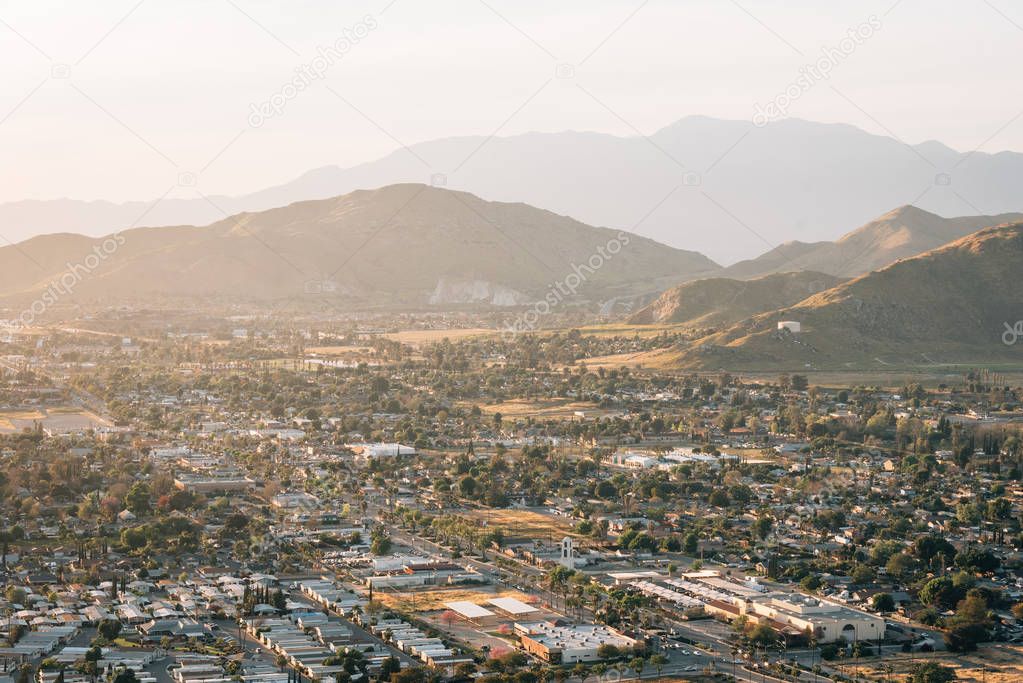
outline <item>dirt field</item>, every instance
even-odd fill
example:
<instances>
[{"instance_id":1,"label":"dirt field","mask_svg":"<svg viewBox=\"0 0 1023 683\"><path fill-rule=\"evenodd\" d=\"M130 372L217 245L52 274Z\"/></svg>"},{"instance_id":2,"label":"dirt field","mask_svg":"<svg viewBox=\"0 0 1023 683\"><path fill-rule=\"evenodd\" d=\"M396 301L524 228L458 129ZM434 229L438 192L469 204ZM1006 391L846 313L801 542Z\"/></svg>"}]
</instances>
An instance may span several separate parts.
<instances>
[{"instance_id":1,"label":"dirt field","mask_svg":"<svg viewBox=\"0 0 1023 683\"><path fill-rule=\"evenodd\" d=\"M493 509L491 510L473 510L461 514L479 519L489 525L502 528L508 537L531 539L546 539L550 536L556 542L566 535L581 538L572 530L573 522L568 518L522 509Z\"/></svg>"},{"instance_id":2,"label":"dirt field","mask_svg":"<svg viewBox=\"0 0 1023 683\"><path fill-rule=\"evenodd\" d=\"M914 666L925 661L935 661L955 669L958 681L969 683L1018 683L1023 680L1023 646L998 644L982 647L976 652L963 655L954 655L947 653L933 653L912 658L907 656L885 657L884 662L867 660L860 666L861 680L888 681L887 675L882 668L883 664L892 665L892 681L907 681Z\"/></svg>"},{"instance_id":3,"label":"dirt field","mask_svg":"<svg viewBox=\"0 0 1023 683\"><path fill-rule=\"evenodd\" d=\"M558 399L543 399L537 400L515 399L496 404L479 406L483 413L490 415L500 412L504 418L511 419L529 417L563 419L573 417L576 411L583 411L590 418L596 413L606 413L598 408L595 403L580 402Z\"/></svg>"},{"instance_id":4,"label":"dirt field","mask_svg":"<svg viewBox=\"0 0 1023 683\"><path fill-rule=\"evenodd\" d=\"M375 591L374 598L389 608L407 612L429 612L446 609L445 603L460 601L471 601L488 608L485 602L491 599L512 597L527 603L535 602L537 598L517 591L499 591L492 587L457 587L440 588L403 592L395 592L388 590Z\"/></svg>"},{"instance_id":5,"label":"dirt field","mask_svg":"<svg viewBox=\"0 0 1023 683\"><path fill-rule=\"evenodd\" d=\"M371 354L375 352L374 348L367 346L317 346L304 349L308 355L332 356L341 356L355 354Z\"/></svg>"},{"instance_id":6,"label":"dirt field","mask_svg":"<svg viewBox=\"0 0 1023 683\"><path fill-rule=\"evenodd\" d=\"M609 324L585 326L578 328L581 334L589 336L604 337L636 337L645 338L657 336L665 332L680 332L687 329L684 325L668 324L634 325L622 323L607 323Z\"/></svg>"},{"instance_id":7,"label":"dirt field","mask_svg":"<svg viewBox=\"0 0 1023 683\"><path fill-rule=\"evenodd\" d=\"M649 369L672 370L672 364L678 353L675 349L658 349L642 352L590 357L577 361L575 368L579 365L585 365L588 370L595 370L602 367L608 370L627 367Z\"/></svg>"},{"instance_id":8,"label":"dirt field","mask_svg":"<svg viewBox=\"0 0 1023 683\"><path fill-rule=\"evenodd\" d=\"M31 428L37 423L41 423L44 429L59 433L112 426L111 422L92 412L77 408L41 408L37 410L0 412L0 433L17 433L27 428Z\"/></svg>"},{"instance_id":9,"label":"dirt field","mask_svg":"<svg viewBox=\"0 0 1023 683\"><path fill-rule=\"evenodd\" d=\"M462 329L426 330L410 330L380 335L385 338L414 346L438 342L446 338L452 341L472 337L495 335L500 332L492 329L480 328L466 328Z\"/></svg>"}]
</instances>

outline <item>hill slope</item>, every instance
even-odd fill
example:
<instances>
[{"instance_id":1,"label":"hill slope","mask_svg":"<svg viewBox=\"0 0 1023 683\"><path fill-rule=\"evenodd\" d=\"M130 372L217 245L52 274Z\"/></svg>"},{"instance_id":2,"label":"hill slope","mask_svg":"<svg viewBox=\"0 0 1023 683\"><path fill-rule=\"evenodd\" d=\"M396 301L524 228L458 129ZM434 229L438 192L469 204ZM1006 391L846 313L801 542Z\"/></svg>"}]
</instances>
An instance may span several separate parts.
<instances>
[{"instance_id":1,"label":"hill slope","mask_svg":"<svg viewBox=\"0 0 1023 683\"><path fill-rule=\"evenodd\" d=\"M850 226L863 224L895 206L915 201L924 209L948 216L961 215L972 204L992 213L1022 210L1023 153L961 153L934 142L911 146L849 126L787 119L757 129L748 121L730 121L692 115L644 138L573 132L524 134L508 137L457 137L425 142L395 152L372 162L346 168L332 166L314 170L286 184L236 198L213 197L228 214L259 211L299 201L332 197L356 190L410 182L427 182L433 174L447 174L447 186L491 199L539 205L589 224L626 229L673 246L696 250L726 264L758 255L766 241L774 245L793 240L810 243L834 239ZM94 235L131 226L145 210L147 225L207 224L223 217L202 198L164 200L154 207L143 201L120 205L67 200L0 204L0 225L5 236L15 242L40 233L73 232ZM956 168L954 185L935 185L935 168ZM686 172L695 173L698 184L681 185Z\"/></svg>"},{"instance_id":2,"label":"hill slope","mask_svg":"<svg viewBox=\"0 0 1023 683\"><path fill-rule=\"evenodd\" d=\"M814 294L837 285L841 279L821 273L806 271L805 272L776 274L753 280L739 280L724 278L707 278L686 283L666 291L655 301L632 316L629 322L633 324L674 323L697 327L711 327L731 324L757 314L792 305Z\"/></svg>"},{"instance_id":3,"label":"hill slope","mask_svg":"<svg viewBox=\"0 0 1023 683\"><path fill-rule=\"evenodd\" d=\"M752 317L681 352L677 360L681 366L746 369L874 367L1004 359L1022 360L1023 344L1005 345L1002 340L1006 322L1011 325L1021 317L1020 304L1023 299L1023 222L983 230L916 257L896 263L813 296L793 306ZM802 323L802 332L795 335L777 330L777 321L792 320Z\"/></svg>"},{"instance_id":4,"label":"hill slope","mask_svg":"<svg viewBox=\"0 0 1023 683\"><path fill-rule=\"evenodd\" d=\"M807 270L818 271L840 277L853 277L884 267L900 259L909 258L933 249L985 227L1023 220L1023 214L1005 214L993 216L967 216L952 218L945 218L909 205L891 211L834 241L813 243L791 242L782 245L754 259L738 263L725 269L724 274L731 277L744 278L756 277L771 273Z\"/></svg>"},{"instance_id":5,"label":"hill slope","mask_svg":"<svg viewBox=\"0 0 1023 683\"><path fill-rule=\"evenodd\" d=\"M116 299L158 296L218 296L248 300L313 295L350 303L393 304L523 303L543 294L554 282L564 281L577 265L584 276L572 301L649 292L719 268L700 254L673 249L636 235L590 226L528 205L487 202L472 195L420 185L399 185L231 217L205 227L144 228L124 231L107 256L74 286L74 297ZM83 263L98 240L75 235L49 235L0 249L0 295L32 296L75 264ZM594 258L602 250L608 258Z\"/></svg>"}]
</instances>

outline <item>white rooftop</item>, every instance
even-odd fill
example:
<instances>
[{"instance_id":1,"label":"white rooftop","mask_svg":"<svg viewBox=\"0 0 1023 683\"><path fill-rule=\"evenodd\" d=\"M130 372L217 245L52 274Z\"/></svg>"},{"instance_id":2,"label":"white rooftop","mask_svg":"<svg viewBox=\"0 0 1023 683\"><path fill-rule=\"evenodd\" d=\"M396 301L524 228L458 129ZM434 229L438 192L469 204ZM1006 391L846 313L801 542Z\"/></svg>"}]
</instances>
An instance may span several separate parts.
<instances>
[{"instance_id":1,"label":"white rooftop","mask_svg":"<svg viewBox=\"0 0 1023 683\"><path fill-rule=\"evenodd\" d=\"M466 618L471 619L483 618L491 616L494 616L494 612L470 601L454 601L445 603L445 606Z\"/></svg>"},{"instance_id":2,"label":"white rooftop","mask_svg":"<svg viewBox=\"0 0 1023 683\"><path fill-rule=\"evenodd\" d=\"M517 599L512 597L506 597L504 598L494 598L487 601L490 604L510 614L515 615L527 614L538 611L536 608Z\"/></svg>"}]
</instances>

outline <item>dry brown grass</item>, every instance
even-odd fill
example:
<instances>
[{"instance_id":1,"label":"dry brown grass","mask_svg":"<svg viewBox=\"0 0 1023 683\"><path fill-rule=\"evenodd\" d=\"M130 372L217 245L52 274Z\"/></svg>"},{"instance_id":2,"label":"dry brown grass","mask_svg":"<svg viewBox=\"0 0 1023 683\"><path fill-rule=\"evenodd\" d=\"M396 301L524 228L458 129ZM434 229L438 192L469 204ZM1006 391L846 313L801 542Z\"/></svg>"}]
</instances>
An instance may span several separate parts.
<instances>
[{"instance_id":1,"label":"dry brown grass","mask_svg":"<svg viewBox=\"0 0 1023 683\"><path fill-rule=\"evenodd\" d=\"M567 518L528 510L516 509L489 509L487 510L472 510L461 514L468 517L473 517L493 527L499 527L504 530L506 536L531 539L545 539L549 537L558 540L566 535L578 538L583 537L573 531L573 521Z\"/></svg>"},{"instance_id":2,"label":"dry brown grass","mask_svg":"<svg viewBox=\"0 0 1023 683\"><path fill-rule=\"evenodd\" d=\"M883 664L891 665L893 672L892 681L907 681L915 665L928 661L935 661L956 670L957 680L966 683L1018 683L1023 680L1023 646L998 644L981 647L977 652L965 654L935 653L913 657L902 655L895 657L887 657L882 660L865 660L859 668L862 680L879 681L888 681L887 676L882 668Z\"/></svg>"},{"instance_id":3,"label":"dry brown grass","mask_svg":"<svg viewBox=\"0 0 1023 683\"><path fill-rule=\"evenodd\" d=\"M573 417L576 411L583 411L589 415L599 410L596 404L589 402L581 402L564 399L513 399L502 403L480 406L482 412L489 415L500 412L504 418L512 419L529 417L562 419Z\"/></svg>"},{"instance_id":4,"label":"dry brown grass","mask_svg":"<svg viewBox=\"0 0 1023 683\"><path fill-rule=\"evenodd\" d=\"M384 338L415 346L439 342L446 338L452 341L466 338L493 335L499 334L496 330L483 328L462 328L458 329L422 330L409 330L380 335Z\"/></svg>"},{"instance_id":5,"label":"dry brown grass","mask_svg":"<svg viewBox=\"0 0 1023 683\"><path fill-rule=\"evenodd\" d=\"M18 411L6 411L0 412L0 433L7 432L19 432L21 428L15 426L14 420L23 421L36 421L41 420L46 416L42 412L35 410L26 410Z\"/></svg>"},{"instance_id":6,"label":"dry brown grass","mask_svg":"<svg viewBox=\"0 0 1023 683\"><path fill-rule=\"evenodd\" d=\"M591 357L577 361L576 366L585 365L588 370L595 370L602 367L608 369L628 368L632 369L641 367L645 369L666 370L673 370L678 357L678 351L670 347L641 352L617 354Z\"/></svg>"},{"instance_id":7,"label":"dry brown grass","mask_svg":"<svg viewBox=\"0 0 1023 683\"><path fill-rule=\"evenodd\" d=\"M338 346L321 346L309 347L305 349L306 353L311 355L332 356L355 354L371 354L375 352L374 348L367 346Z\"/></svg>"},{"instance_id":8,"label":"dry brown grass","mask_svg":"<svg viewBox=\"0 0 1023 683\"><path fill-rule=\"evenodd\" d=\"M75 407L63 406L46 409L26 410L16 410L0 412L0 433L17 433L26 428L31 428L35 422L41 423L44 428L54 429L59 431L113 426L110 421L90 411Z\"/></svg>"}]
</instances>

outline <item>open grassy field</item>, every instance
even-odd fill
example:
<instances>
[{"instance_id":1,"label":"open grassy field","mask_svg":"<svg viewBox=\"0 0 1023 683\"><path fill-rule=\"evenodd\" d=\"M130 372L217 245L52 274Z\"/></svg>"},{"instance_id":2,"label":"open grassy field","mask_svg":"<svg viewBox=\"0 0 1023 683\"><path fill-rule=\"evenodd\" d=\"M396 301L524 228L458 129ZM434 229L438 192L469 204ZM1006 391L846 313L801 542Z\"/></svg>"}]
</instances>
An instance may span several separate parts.
<instances>
[{"instance_id":1,"label":"open grassy field","mask_svg":"<svg viewBox=\"0 0 1023 683\"><path fill-rule=\"evenodd\" d=\"M596 325L585 326L577 328L582 335L600 337L636 337L645 338L657 336L665 332L682 332L688 329L685 325L673 324L662 324L658 323L650 324L609 323Z\"/></svg>"},{"instance_id":2,"label":"open grassy field","mask_svg":"<svg viewBox=\"0 0 1023 683\"><path fill-rule=\"evenodd\" d=\"M56 407L54 408L40 408L36 410L24 410L0 412L0 433L16 433L40 423L45 429L57 432L66 432L112 426L112 422L90 411L75 407Z\"/></svg>"},{"instance_id":3,"label":"open grassy field","mask_svg":"<svg viewBox=\"0 0 1023 683\"><path fill-rule=\"evenodd\" d=\"M380 335L388 339L415 346L439 342L446 338L452 341L467 338L500 334L497 330L482 328L461 328L459 329L417 330L409 330Z\"/></svg>"},{"instance_id":4,"label":"open grassy field","mask_svg":"<svg viewBox=\"0 0 1023 683\"><path fill-rule=\"evenodd\" d=\"M390 609L406 612L428 612L446 609L445 603L460 601L471 601L486 607L485 601L496 598L515 598L527 603L535 602L537 598L517 591L498 590L492 587L453 587L447 588L439 587L425 590L398 592L387 590L379 590L374 593L374 598Z\"/></svg>"},{"instance_id":5,"label":"open grassy field","mask_svg":"<svg viewBox=\"0 0 1023 683\"><path fill-rule=\"evenodd\" d=\"M645 369L670 371L674 369L673 364L677 357L677 350L669 348L633 353L628 353L589 357L577 361L576 365L585 365L588 370L595 370L602 367L607 370L625 368L635 369L641 367Z\"/></svg>"},{"instance_id":6,"label":"open grassy field","mask_svg":"<svg viewBox=\"0 0 1023 683\"><path fill-rule=\"evenodd\" d=\"M957 680L963 683L1018 683L1023 680L1023 646L999 644L981 647L977 652L964 654L932 653L911 658L907 656L885 657L883 661L874 659L864 660L859 668L860 680L879 681L889 681L887 675L882 667L889 664L892 668L892 681L908 681L914 665L927 661L936 661L956 670ZM850 668L847 673L852 674Z\"/></svg>"},{"instance_id":7,"label":"open grassy field","mask_svg":"<svg viewBox=\"0 0 1023 683\"><path fill-rule=\"evenodd\" d=\"M15 427L15 424L23 424L26 422L30 425L36 421L40 421L45 418L45 414L37 410L22 410L20 411L8 411L0 412L0 433L7 433L20 431L21 427Z\"/></svg>"},{"instance_id":8,"label":"open grassy field","mask_svg":"<svg viewBox=\"0 0 1023 683\"><path fill-rule=\"evenodd\" d=\"M529 417L540 418L572 418L576 411L584 411L588 416L607 411L601 411L595 403L574 401L566 399L513 399L502 403L479 406L486 415L492 415L499 412L503 417L512 419Z\"/></svg>"},{"instance_id":9,"label":"open grassy field","mask_svg":"<svg viewBox=\"0 0 1023 683\"><path fill-rule=\"evenodd\" d=\"M567 535L578 538L582 537L573 531L573 521L568 518L531 510L510 508L503 509L471 510L461 514L468 517L474 517L489 525L502 528L505 532L506 537L530 539L543 539L552 538L556 541Z\"/></svg>"},{"instance_id":10,"label":"open grassy field","mask_svg":"<svg viewBox=\"0 0 1023 683\"><path fill-rule=\"evenodd\" d=\"M305 350L308 355L331 356L342 356L354 354L370 354L374 353L374 348L367 346L315 346L313 347L307 347Z\"/></svg>"}]
</instances>

